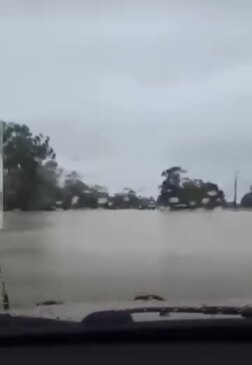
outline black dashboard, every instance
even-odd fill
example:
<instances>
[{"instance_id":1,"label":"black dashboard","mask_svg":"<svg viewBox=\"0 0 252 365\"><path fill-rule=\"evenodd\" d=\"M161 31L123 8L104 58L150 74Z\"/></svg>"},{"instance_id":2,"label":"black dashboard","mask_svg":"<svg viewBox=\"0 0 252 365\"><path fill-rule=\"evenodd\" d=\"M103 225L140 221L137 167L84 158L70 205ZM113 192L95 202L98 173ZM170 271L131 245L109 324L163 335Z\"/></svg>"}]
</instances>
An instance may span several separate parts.
<instances>
[{"instance_id":1,"label":"black dashboard","mask_svg":"<svg viewBox=\"0 0 252 365\"><path fill-rule=\"evenodd\" d=\"M252 342L242 343L236 343L232 342L220 343L207 342L173 343L164 342L158 343L141 342L137 343L128 343L84 344L73 345L63 344L64 345L20 347L19 346L11 347L4 347L0 349L1 363L12 364L16 363L35 364L50 364L54 363L65 364L121 364L173 364L177 365L182 364L199 364L208 365L218 364L222 365L243 364L252 364Z\"/></svg>"},{"instance_id":2,"label":"black dashboard","mask_svg":"<svg viewBox=\"0 0 252 365\"><path fill-rule=\"evenodd\" d=\"M90 321L88 326L82 323L74 323L39 319L30 319L19 317L3 316L0 320L0 354L1 364L56 364L133 364L196 364L210 365L217 364L223 365L242 364L252 364L252 318L235 320L225 319L216 321L212 320L157 322L131 325L114 323L112 327L104 326L96 327Z\"/></svg>"}]
</instances>

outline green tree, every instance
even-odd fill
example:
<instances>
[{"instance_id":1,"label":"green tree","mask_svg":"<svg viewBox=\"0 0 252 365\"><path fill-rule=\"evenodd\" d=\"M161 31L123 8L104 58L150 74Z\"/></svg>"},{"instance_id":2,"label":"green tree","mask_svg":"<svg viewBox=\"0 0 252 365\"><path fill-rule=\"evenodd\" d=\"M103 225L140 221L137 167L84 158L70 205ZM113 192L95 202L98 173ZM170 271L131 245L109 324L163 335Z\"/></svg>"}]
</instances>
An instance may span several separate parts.
<instances>
[{"instance_id":1,"label":"green tree","mask_svg":"<svg viewBox=\"0 0 252 365\"><path fill-rule=\"evenodd\" d=\"M165 180L169 185L174 186L179 186L181 181L181 174L183 174L187 171L182 168L178 166L175 166L163 171L161 174L162 177L165 177Z\"/></svg>"},{"instance_id":2,"label":"green tree","mask_svg":"<svg viewBox=\"0 0 252 365\"><path fill-rule=\"evenodd\" d=\"M175 166L163 171L160 175L165 178L162 183L160 187L160 194L158 200L158 204L166 206L170 204L170 202L171 198L178 198L180 197L181 189L181 182L182 176L186 171L182 168L178 166Z\"/></svg>"},{"instance_id":3,"label":"green tree","mask_svg":"<svg viewBox=\"0 0 252 365\"><path fill-rule=\"evenodd\" d=\"M4 176L4 200L6 208L10 205L24 210L35 209L39 208L37 203L38 193L39 193L38 189L41 177L40 174L41 167L46 160L55 160L56 155L50 144L50 139L40 134L33 136L28 126L15 123L4 123L3 148Z\"/></svg>"},{"instance_id":4,"label":"green tree","mask_svg":"<svg viewBox=\"0 0 252 365\"><path fill-rule=\"evenodd\" d=\"M140 203L139 197L137 196L135 191L133 189L129 188L124 188L122 192L115 195L113 201L115 208L129 209L130 208L138 208Z\"/></svg>"},{"instance_id":5,"label":"green tree","mask_svg":"<svg viewBox=\"0 0 252 365\"><path fill-rule=\"evenodd\" d=\"M64 179L63 194L63 205L64 209L68 209L71 208L74 197L79 199L79 197L86 186L82 182L80 178L80 175L75 171L71 171L71 172L67 174L65 180Z\"/></svg>"},{"instance_id":6,"label":"green tree","mask_svg":"<svg viewBox=\"0 0 252 365\"><path fill-rule=\"evenodd\" d=\"M63 199L62 189L59 182L63 172L63 169L59 167L57 162L54 160L47 161L38 168L37 191L38 193L36 201L39 208L44 209L50 209L55 206L57 201L59 201Z\"/></svg>"},{"instance_id":7,"label":"green tree","mask_svg":"<svg viewBox=\"0 0 252 365\"><path fill-rule=\"evenodd\" d=\"M199 207L203 205L207 207L214 207L218 205L222 205L224 202L224 192L220 190L217 184L210 182L205 182L200 179L192 179L187 177L183 177L183 175L186 171L180 167L173 167L166 170L161 174L165 179L160 187L160 194L158 200L158 205L170 206L178 203L190 207ZM176 198L176 203L174 203L172 198Z\"/></svg>"},{"instance_id":8,"label":"green tree","mask_svg":"<svg viewBox=\"0 0 252 365\"><path fill-rule=\"evenodd\" d=\"M195 204L195 206L200 206L202 205L202 201L204 197L205 193L203 188L204 184L202 180L196 179L184 178L182 182L182 188L180 194L180 200L185 204Z\"/></svg>"}]
</instances>

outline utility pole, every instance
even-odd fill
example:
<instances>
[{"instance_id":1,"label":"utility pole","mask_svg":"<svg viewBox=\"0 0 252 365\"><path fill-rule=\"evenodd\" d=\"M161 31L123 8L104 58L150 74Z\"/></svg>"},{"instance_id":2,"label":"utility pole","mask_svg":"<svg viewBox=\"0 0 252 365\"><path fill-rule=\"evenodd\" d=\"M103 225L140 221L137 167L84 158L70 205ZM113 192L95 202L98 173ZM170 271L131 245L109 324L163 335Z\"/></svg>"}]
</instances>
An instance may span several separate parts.
<instances>
[{"instance_id":1,"label":"utility pole","mask_svg":"<svg viewBox=\"0 0 252 365\"><path fill-rule=\"evenodd\" d=\"M5 283L3 275L2 267L0 265L0 277L2 289L2 294L3 308L5 311L10 309L8 308L10 308L8 295L6 289Z\"/></svg>"},{"instance_id":2,"label":"utility pole","mask_svg":"<svg viewBox=\"0 0 252 365\"><path fill-rule=\"evenodd\" d=\"M234 183L234 201L233 205L234 203L234 208L237 208L237 195L238 179L238 173L236 170L235 174Z\"/></svg>"},{"instance_id":3,"label":"utility pole","mask_svg":"<svg viewBox=\"0 0 252 365\"><path fill-rule=\"evenodd\" d=\"M3 168L4 170L3 161L3 133L4 125L2 121L0 121L0 229L4 228L3 227Z\"/></svg>"}]
</instances>

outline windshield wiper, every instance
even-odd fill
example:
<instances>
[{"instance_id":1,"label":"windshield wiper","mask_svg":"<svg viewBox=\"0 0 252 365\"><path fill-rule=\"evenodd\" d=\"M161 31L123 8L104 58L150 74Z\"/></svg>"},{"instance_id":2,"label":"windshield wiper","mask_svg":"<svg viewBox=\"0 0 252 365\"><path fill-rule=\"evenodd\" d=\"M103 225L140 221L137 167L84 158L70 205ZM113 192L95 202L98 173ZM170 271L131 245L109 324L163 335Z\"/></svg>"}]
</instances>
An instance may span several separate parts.
<instances>
[{"instance_id":1,"label":"windshield wiper","mask_svg":"<svg viewBox=\"0 0 252 365\"><path fill-rule=\"evenodd\" d=\"M159 317L169 317L170 315L172 321L172 314L198 314L215 317L216 316L236 316L239 318L252 318L252 307L246 306L242 307L236 306L202 306L198 307L188 306L162 306L153 307L142 307L130 309L110 310L94 312L85 317L82 322L84 325L91 326L115 326L130 325L134 323L132 315L137 314L151 313L155 313L159 315Z\"/></svg>"}]
</instances>

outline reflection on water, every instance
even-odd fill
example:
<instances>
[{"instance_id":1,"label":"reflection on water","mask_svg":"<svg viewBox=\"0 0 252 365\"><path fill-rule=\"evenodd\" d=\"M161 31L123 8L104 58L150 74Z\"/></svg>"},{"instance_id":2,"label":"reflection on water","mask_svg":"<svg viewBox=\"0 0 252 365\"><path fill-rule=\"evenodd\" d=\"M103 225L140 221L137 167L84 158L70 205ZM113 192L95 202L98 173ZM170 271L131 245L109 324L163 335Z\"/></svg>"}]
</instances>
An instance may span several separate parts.
<instances>
[{"instance_id":1,"label":"reflection on water","mask_svg":"<svg viewBox=\"0 0 252 365\"><path fill-rule=\"evenodd\" d=\"M236 212L219 210L207 212L183 212L139 211L130 210L120 211L86 211L70 211L27 213L11 212L5 213L4 230L0 232L0 264L4 269L11 304L15 306L28 306L47 299L63 300L69 302L79 302L97 300L129 300L140 294L148 293L161 295L172 302L200 301L206 303L213 301L226 301L230 299L241 299L246 302L252 298L252 230L251 226L252 212Z\"/></svg>"}]
</instances>

